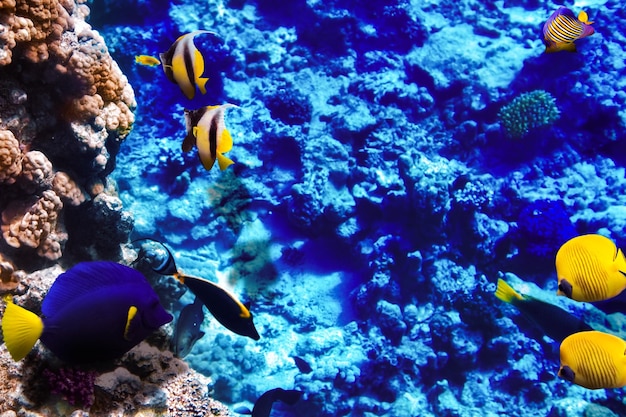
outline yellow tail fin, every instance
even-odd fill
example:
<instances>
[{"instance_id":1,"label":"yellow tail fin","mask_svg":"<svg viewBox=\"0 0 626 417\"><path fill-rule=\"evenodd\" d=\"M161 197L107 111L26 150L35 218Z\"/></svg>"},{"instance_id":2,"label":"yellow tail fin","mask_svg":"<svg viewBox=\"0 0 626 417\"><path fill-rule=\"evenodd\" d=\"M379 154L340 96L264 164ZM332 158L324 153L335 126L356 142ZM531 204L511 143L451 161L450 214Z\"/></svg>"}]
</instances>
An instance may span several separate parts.
<instances>
[{"instance_id":1,"label":"yellow tail fin","mask_svg":"<svg viewBox=\"0 0 626 417\"><path fill-rule=\"evenodd\" d=\"M226 169L231 165L235 163L234 162L220 153L218 153L217 156L218 163L220 168L220 170L224 171Z\"/></svg>"},{"instance_id":2,"label":"yellow tail fin","mask_svg":"<svg viewBox=\"0 0 626 417\"><path fill-rule=\"evenodd\" d=\"M37 315L13 303L9 296L5 298L7 304L1 326L5 343L8 350L14 360L18 361L24 358L28 354L42 334L43 330L43 322Z\"/></svg>"},{"instance_id":3,"label":"yellow tail fin","mask_svg":"<svg viewBox=\"0 0 626 417\"><path fill-rule=\"evenodd\" d=\"M507 303L510 303L514 301L521 301L525 298L518 293L507 283L503 279L498 279L497 288L495 292L495 296L499 299Z\"/></svg>"}]
</instances>

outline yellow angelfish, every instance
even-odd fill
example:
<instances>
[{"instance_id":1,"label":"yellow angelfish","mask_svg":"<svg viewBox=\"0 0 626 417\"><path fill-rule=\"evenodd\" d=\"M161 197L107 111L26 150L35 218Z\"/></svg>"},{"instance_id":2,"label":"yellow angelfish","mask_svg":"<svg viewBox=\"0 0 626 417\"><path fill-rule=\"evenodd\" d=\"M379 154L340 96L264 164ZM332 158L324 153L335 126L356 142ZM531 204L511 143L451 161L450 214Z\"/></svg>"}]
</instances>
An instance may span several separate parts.
<instances>
[{"instance_id":1,"label":"yellow angelfish","mask_svg":"<svg viewBox=\"0 0 626 417\"><path fill-rule=\"evenodd\" d=\"M624 353L626 349L626 341L616 336L598 331L587 331L574 334L566 338L560 346L560 363L559 376L578 385L591 389L618 388L626 386L626 357Z\"/></svg>"},{"instance_id":2,"label":"yellow angelfish","mask_svg":"<svg viewBox=\"0 0 626 417\"><path fill-rule=\"evenodd\" d=\"M563 244L557 253L555 262L558 281L558 295L564 295L572 299L583 302L592 302L610 299L620 294L626 287L626 260L621 250L617 248L614 242L603 236L596 234L588 234L575 237Z\"/></svg>"}]
</instances>

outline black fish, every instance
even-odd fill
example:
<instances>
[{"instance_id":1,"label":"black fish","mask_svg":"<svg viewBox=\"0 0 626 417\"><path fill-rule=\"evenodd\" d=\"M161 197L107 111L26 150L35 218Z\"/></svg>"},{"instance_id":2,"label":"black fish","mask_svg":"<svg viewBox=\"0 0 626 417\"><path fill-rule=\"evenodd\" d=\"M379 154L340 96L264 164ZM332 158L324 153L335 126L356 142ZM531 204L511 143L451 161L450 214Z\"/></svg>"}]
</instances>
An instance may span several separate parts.
<instances>
[{"instance_id":1,"label":"black fish","mask_svg":"<svg viewBox=\"0 0 626 417\"><path fill-rule=\"evenodd\" d=\"M312 369L308 362L305 361L305 360L298 356L293 356L293 361L294 359L295 364L301 373L307 374L313 371L312 370Z\"/></svg>"},{"instance_id":2,"label":"black fish","mask_svg":"<svg viewBox=\"0 0 626 417\"><path fill-rule=\"evenodd\" d=\"M245 407L236 408L236 412L240 414L251 414L252 417L269 417L273 406L274 402L279 401L283 402L289 405L293 405L302 397L302 391L296 390L285 390L281 388L276 388L266 392L259 397L251 411Z\"/></svg>"},{"instance_id":3,"label":"black fish","mask_svg":"<svg viewBox=\"0 0 626 417\"><path fill-rule=\"evenodd\" d=\"M173 340L174 344L174 352L178 357L183 358L188 355L196 342L204 336L204 332L200 331L204 316L202 303L197 296L193 303L185 306L182 310L177 321Z\"/></svg>"},{"instance_id":4,"label":"black fish","mask_svg":"<svg viewBox=\"0 0 626 417\"><path fill-rule=\"evenodd\" d=\"M235 333L255 339L259 341L260 337L253 323L253 317L248 307L239 301L236 296L217 284L205 279L184 274L177 269L173 256L167 247L158 241L150 239L144 240L150 240L159 244L165 249L167 256L156 266L151 268L157 273L164 275L171 275L187 286L204 304L216 319L224 326Z\"/></svg>"}]
</instances>

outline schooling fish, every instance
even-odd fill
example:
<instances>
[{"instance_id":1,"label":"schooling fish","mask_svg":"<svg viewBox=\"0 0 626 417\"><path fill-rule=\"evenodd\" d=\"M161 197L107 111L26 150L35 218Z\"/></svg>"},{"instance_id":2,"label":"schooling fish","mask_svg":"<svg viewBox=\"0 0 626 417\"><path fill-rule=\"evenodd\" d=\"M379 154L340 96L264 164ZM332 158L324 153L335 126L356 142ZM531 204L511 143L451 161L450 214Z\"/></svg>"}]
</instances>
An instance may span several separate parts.
<instances>
[{"instance_id":1,"label":"schooling fish","mask_svg":"<svg viewBox=\"0 0 626 417\"><path fill-rule=\"evenodd\" d=\"M205 30L197 30L181 36L174 42L167 52L159 54L163 69L168 79L177 84L188 99L193 99L195 95L196 86L202 94L206 94L206 86L207 78L202 77L205 69L204 58L193 42L196 35L203 34L217 35L213 32Z\"/></svg>"},{"instance_id":2,"label":"schooling fish","mask_svg":"<svg viewBox=\"0 0 626 417\"><path fill-rule=\"evenodd\" d=\"M185 110L185 114L187 133L182 146L183 151L187 152L192 149L194 145L197 147L200 159L205 169L210 170L217 159L220 170L224 170L234 162L222 154L231 150L233 143L231 135L225 125L224 116L225 108L237 106L228 103L218 106L208 106L195 110Z\"/></svg>"},{"instance_id":3,"label":"schooling fish","mask_svg":"<svg viewBox=\"0 0 626 417\"><path fill-rule=\"evenodd\" d=\"M591 389L618 388L626 385L626 357L624 353L626 349L626 342L617 336L597 331L589 331L574 334L566 338L560 346L560 363L559 376L578 385Z\"/></svg>"},{"instance_id":4,"label":"schooling fish","mask_svg":"<svg viewBox=\"0 0 626 417\"><path fill-rule=\"evenodd\" d=\"M592 302L606 300L619 295L626 287L626 260L621 250L617 248L614 242L603 236L596 234L588 234L575 237L563 244L557 253L555 262L558 282L558 295L564 295L577 301L586 302Z\"/></svg>"},{"instance_id":5,"label":"schooling fish","mask_svg":"<svg viewBox=\"0 0 626 417\"><path fill-rule=\"evenodd\" d=\"M550 53L560 51L576 52L576 47L573 41L592 35L594 31L593 27L589 26L594 22L589 21L586 11L581 11L577 18L571 10L565 7L559 7L548 19L544 25L542 31L546 47L545 52Z\"/></svg>"},{"instance_id":6,"label":"schooling fish","mask_svg":"<svg viewBox=\"0 0 626 417\"><path fill-rule=\"evenodd\" d=\"M59 358L67 362L78 363L101 361L118 358L163 325L171 321L172 317L161 305L158 297L144 276L132 268L108 261L80 263L58 276L42 302L42 317L14 304L9 297L2 323L2 330L6 346L14 360L18 361L26 356L38 339Z\"/></svg>"},{"instance_id":7,"label":"schooling fish","mask_svg":"<svg viewBox=\"0 0 626 417\"><path fill-rule=\"evenodd\" d=\"M204 319L203 305L200 299L196 297L193 303L185 306L181 311L176 324L174 335L174 352L178 357L183 358L188 355L196 342L204 336L204 332L201 331L201 326Z\"/></svg>"},{"instance_id":8,"label":"schooling fish","mask_svg":"<svg viewBox=\"0 0 626 417\"><path fill-rule=\"evenodd\" d=\"M569 335L583 331L593 330L588 324L561 308L533 297L526 295L522 295L517 292L507 283L503 279L498 279L497 288L495 295L497 298L514 306L541 329L545 335L560 343Z\"/></svg>"},{"instance_id":9,"label":"schooling fish","mask_svg":"<svg viewBox=\"0 0 626 417\"><path fill-rule=\"evenodd\" d=\"M135 56L135 63L146 66L153 67L161 64L161 63L156 57L147 55L137 55L139 56Z\"/></svg>"},{"instance_id":10,"label":"schooling fish","mask_svg":"<svg viewBox=\"0 0 626 417\"><path fill-rule=\"evenodd\" d=\"M178 270L175 264L174 258L168 248L158 241L151 239L144 239L159 244L161 248L165 249L165 256L159 255L160 259L157 265L151 268L157 273L163 275L172 275L191 290L203 303L216 319L224 326L235 333L249 337L255 340L261 339L253 322L253 316L249 309L249 307L240 302L236 296L217 284L202 278L195 277L184 274Z\"/></svg>"},{"instance_id":11,"label":"schooling fish","mask_svg":"<svg viewBox=\"0 0 626 417\"><path fill-rule=\"evenodd\" d=\"M239 408L235 411L240 414L251 414L252 417L269 417L274 402L279 401L283 402L289 405L293 405L298 401L299 401L302 395L302 391L296 390L285 390L281 388L276 388L266 392L259 397L251 411L244 407Z\"/></svg>"}]
</instances>

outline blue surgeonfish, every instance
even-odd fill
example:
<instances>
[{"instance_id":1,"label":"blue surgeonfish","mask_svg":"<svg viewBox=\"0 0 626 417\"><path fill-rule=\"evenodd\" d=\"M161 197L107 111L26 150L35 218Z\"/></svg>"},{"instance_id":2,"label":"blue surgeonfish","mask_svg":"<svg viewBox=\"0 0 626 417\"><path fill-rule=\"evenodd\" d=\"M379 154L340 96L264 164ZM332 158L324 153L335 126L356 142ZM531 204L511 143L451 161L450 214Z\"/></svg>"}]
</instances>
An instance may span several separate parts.
<instances>
[{"instance_id":1,"label":"blue surgeonfish","mask_svg":"<svg viewBox=\"0 0 626 417\"><path fill-rule=\"evenodd\" d=\"M497 298L514 306L541 329L544 334L559 343L572 334L580 332L593 330L590 326L581 319L554 305L530 296L520 294L514 290L511 286L502 279L498 279L497 288L495 294Z\"/></svg>"},{"instance_id":2,"label":"blue surgeonfish","mask_svg":"<svg viewBox=\"0 0 626 417\"><path fill-rule=\"evenodd\" d=\"M269 417L273 406L274 402L280 401L289 405L293 405L298 401L299 401L303 393L298 390L287 390L280 388L275 388L266 392L259 397L255 403L251 411L244 407L239 408L235 411L240 414L248 414L254 417Z\"/></svg>"},{"instance_id":3,"label":"blue surgeonfish","mask_svg":"<svg viewBox=\"0 0 626 417\"><path fill-rule=\"evenodd\" d=\"M7 304L2 323L2 331L5 343L13 359L17 361L25 357L33 347L38 339L59 358L70 363L84 363L108 360L118 358L163 325L171 321L172 317L161 305L158 297L144 276L130 267L106 261L80 263L58 276L42 302L42 318L13 303L10 297L6 297Z\"/></svg>"},{"instance_id":4,"label":"blue surgeonfish","mask_svg":"<svg viewBox=\"0 0 626 417\"><path fill-rule=\"evenodd\" d=\"M576 47L573 41L592 35L594 32L593 26L589 26L594 22L589 21L587 13L582 10L577 17L570 9L561 6L551 15L545 23L542 30L543 40L546 47L545 52L548 53L563 51L576 52Z\"/></svg>"},{"instance_id":5,"label":"blue surgeonfish","mask_svg":"<svg viewBox=\"0 0 626 417\"><path fill-rule=\"evenodd\" d=\"M204 317L203 308L203 304L199 298L195 297L194 302L185 306L181 311L176 324L173 341L174 352L178 357L183 358L188 355L196 342L204 336L204 332L201 331L201 327Z\"/></svg>"},{"instance_id":6,"label":"blue surgeonfish","mask_svg":"<svg viewBox=\"0 0 626 417\"><path fill-rule=\"evenodd\" d=\"M211 313L222 325L237 334L249 337L255 340L261 339L253 322L253 316L249 309L249 306L245 305L233 294L219 285L206 279L190 276L183 273L178 270L175 263L174 258L168 248L160 242L152 239L144 239L156 243L165 250L165 256L160 256L159 262L151 266L154 272L163 275L169 275L173 276L189 288L196 297L198 297Z\"/></svg>"},{"instance_id":7,"label":"blue surgeonfish","mask_svg":"<svg viewBox=\"0 0 626 417\"><path fill-rule=\"evenodd\" d=\"M205 169L210 170L217 159L221 171L225 170L228 166L232 165L234 161L222 155L232 149L233 141L230 133L225 125L224 116L225 110L229 107L236 107L235 105L227 103L219 106L208 106L195 110L185 110L185 115L187 134L183 142L182 148L185 153L192 149L194 145L197 147L199 157Z\"/></svg>"},{"instance_id":8,"label":"blue surgeonfish","mask_svg":"<svg viewBox=\"0 0 626 417\"><path fill-rule=\"evenodd\" d=\"M181 36L174 42L167 52L160 54L160 58L164 72L169 80L177 84L186 97L190 100L194 98L197 87L202 94L206 94L206 83L209 79L203 76L205 69L204 59L200 51L196 47L193 41L195 37L200 34L208 34L217 36L214 32L203 30L197 30Z\"/></svg>"}]
</instances>

